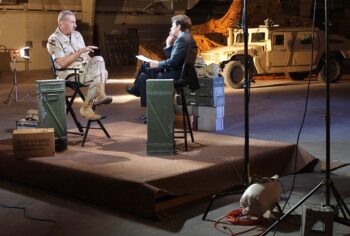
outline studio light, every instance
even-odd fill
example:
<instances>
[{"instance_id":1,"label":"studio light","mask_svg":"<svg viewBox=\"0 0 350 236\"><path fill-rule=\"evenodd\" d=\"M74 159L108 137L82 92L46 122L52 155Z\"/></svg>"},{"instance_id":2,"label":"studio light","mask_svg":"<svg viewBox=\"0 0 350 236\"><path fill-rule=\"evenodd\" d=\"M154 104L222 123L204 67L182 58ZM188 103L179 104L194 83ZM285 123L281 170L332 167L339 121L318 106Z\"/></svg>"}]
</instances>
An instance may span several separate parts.
<instances>
[{"instance_id":1,"label":"studio light","mask_svg":"<svg viewBox=\"0 0 350 236\"><path fill-rule=\"evenodd\" d=\"M20 48L19 52L20 50L20 57L24 58L25 59L29 59L30 58L29 55L29 48L31 47L22 47L24 48Z\"/></svg>"},{"instance_id":2,"label":"studio light","mask_svg":"<svg viewBox=\"0 0 350 236\"><path fill-rule=\"evenodd\" d=\"M11 49L12 70L13 72L13 85L11 90L6 100L5 99L5 103L9 105L11 103L13 96L15 101L16 102L20 101L26 98L28 98L34 102L35 104L35 102L31 96L25 91L23 91L25 95L23 98L19 99L18 96L19 91L18 90L17 71L16 69L17 59L19 57L23 58L25 61L23 62L27 63L30 57L29 56L29 46L24 47L19 49Z\"/></svg>"}]
</instances>

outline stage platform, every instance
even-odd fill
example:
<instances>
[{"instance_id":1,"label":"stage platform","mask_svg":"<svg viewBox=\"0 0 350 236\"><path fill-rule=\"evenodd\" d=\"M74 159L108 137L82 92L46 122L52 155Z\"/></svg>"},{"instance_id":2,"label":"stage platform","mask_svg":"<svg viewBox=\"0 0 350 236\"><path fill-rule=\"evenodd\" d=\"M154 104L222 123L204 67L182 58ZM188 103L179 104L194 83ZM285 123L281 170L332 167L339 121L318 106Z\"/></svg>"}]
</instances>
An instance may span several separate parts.
<instances>
[{"instance_id":1,"label":"stage platform","mask_svg":"<svg viewBox=\"0 0 350 236\"><path fill-rule=\"evenodd\" d=\"M92 130L88 137L85 148L80 146L82 137L74 135L68 135L68 150L58 153L51 157L45 157L17 160L13 158L12 144L11 139L0 140L0 174L3 178L86 201L111 208L146 217L156 218L161 211L208 196L214 193L240 186L242 182L243 156L244 138L204 132L194 132L195 143L189 145L189 151L184 153L182 143L177 145L177 154L168 156L148 156L146 152L146 125L127 121L106 121L106 127L111 135L111 139L106 138L101 130ZM251 172L260 176L271 176L275 174L282 176L297 172L314 165L318 161L313 156L293 144L251 139L250 144L250 164ZM295 167L295 156L297 150L298 157Z\"/></svg>"}]
</instances>

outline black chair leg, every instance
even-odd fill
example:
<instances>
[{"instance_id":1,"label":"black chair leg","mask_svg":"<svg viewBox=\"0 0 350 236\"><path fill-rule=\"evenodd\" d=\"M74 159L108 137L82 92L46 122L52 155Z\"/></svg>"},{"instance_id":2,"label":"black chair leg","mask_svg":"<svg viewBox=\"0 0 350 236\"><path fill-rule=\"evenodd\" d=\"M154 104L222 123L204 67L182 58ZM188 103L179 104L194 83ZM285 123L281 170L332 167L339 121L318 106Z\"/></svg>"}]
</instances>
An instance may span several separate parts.
<instances>
[{"instance_id":1,"label":"black chair leg","mask_svg":"<svg viewBox=\"0 0 350 236\"><path fill-rule=\"evenodd\" d=\"M101 128L107 137L110 138L110 136L108 132L105 128L102 122L100 121L102 120L97 120L98 123Z\"/></svg>"},{"instance_id":2,"label":"black chair leg","mask_svg":"<svg viewBox=\"0 0 350 236\"><path fill-rule=\"evenodd\" d=\"M85 143L87 137L91 124L92 121L90 119L87 124L86 128L82 142L81 146L83 147Z\"/></svg>"},{"instance_id":3,"label":"black chair leg","mask_svg":"<svg viewBox=\"0 0 350 236\"><path fill-rule=\"evenodd\" d=\"M74 90L74 92L72 96L70 96L71 99L67 101L69 101L69 105L72 106L77 95L78 95L78 91L76 90Z\"/></svg>"},{"instance_id":4,"label":"black chair leg","mask_svg":"<svg viewBox=\"0 0 350 236\"><path fill-rule=\"evenodd\" d=\"M83 135L84 132L83 127L77 118L75 113L72 107L72 103L71 102L73 99L73 102L75 97L73 97L69 100L68 96L66 96L66 104L67 108L66 109L66 113L70 113L72 117L75 124L79 131L79 135ZM76 134L78 133L73 133Z\"/></svg>"},{"instance_id":5,"label":"black chair leg","mask_svg":"<svg viewBox=\"0 0 350 236\"><path fill-rule=\"evenodd\" d=\"M109 138L110 138L110 136L107 130L101 121L102 119L106 118L106 116L102 116L100 119L96 120L88 120L88 123L87 123L85 132L84 137L82 142L82 146L84 146L89 130L92 122L97 122L100 128L95 127L91 127L91 129L99 129L103 130L104 134ZM93 111L97 110L96 109L96 105L93 105L92 108Z\"/></svg>"},{"instance_id":6,"label":"black chair leg","mask_svg":"<svg viewBox=\"0 0 350 236\"><path fill-rule=\"evenodd\" d=\"M188 151L187 142L187 125L188 123L186 123L187 118L188 114L186 101L184 93L183 87L180 87L180 93L182 104L182 109L183 127L184 140L185 146L185 151ZM189 123L189 129L191 127Z\"/></svg>"},{"instance_id":7,"label":"black chair leg","mask_svg":"<svg viewBox=\"0 0 350 236\"><path fill-rule=\"evenodd\" d=\"M187 106L186 100L183 87L179 87L182 104L182 108L183 122L183 128L185 147L185 151L189 150L188 149L187 138L187 134L190 133L192 143L194 143L194 139L193 135L192 128L190 120L188 111Z\"/></svg>"},{"instance_id":8,"label":"black chair leg","mask_svg":"<svg viewBox=\"0 0 350 236\"><path fill-rule=\"evenodd\" d=\"M83 102L85 101L85 97L81 90L79 89L77 89L77 92L81 98Z\"/></svg>"},{"instance_id":9,"label":"black chair leg","mask_svg":"<svg viewBox=\"0 0 350 236\"><path fill-rule=\"evenodd\" d=\"M110 138L110 136L108 132L101 121L101 119L107 118L105 116L103 117L99 120L88 120L88 123L87 123L83 139L82 144L82 146L84 146L86 139L88 135L88 133L90 129L90 128L93 129L99 129L103 130L104 134L109 138ZM97 122L99 124L100 128L97 128L91 127L91 124L93 122Z\"/></svg>"},{"instance_id":10,"label":"black chair leg","mask_svg":"<svg viewBox=\"0 0 350 236\"><path fill-rule=\"evenodd\" d=\"M187 138L187 127L185 118L185 114L183 112L183 127L184 139L185 147L185 151L188 151Z\"/></svg>"},{"instance_id":11,"label":"black chair leg","mask_svg":"<svg viewBox=\"0 0 350 236\"><path fill-rule=\"evenodd\" d=\"M188 130L190 134L192 143L194 143L194 139L193 135L192 128L189 116L188 109L187 110L187 105L184 106L185 111L185 115L187 120L187 124L189 128ZM186 131L187 133L187 128Z\"/></svg>"}]
</instances>

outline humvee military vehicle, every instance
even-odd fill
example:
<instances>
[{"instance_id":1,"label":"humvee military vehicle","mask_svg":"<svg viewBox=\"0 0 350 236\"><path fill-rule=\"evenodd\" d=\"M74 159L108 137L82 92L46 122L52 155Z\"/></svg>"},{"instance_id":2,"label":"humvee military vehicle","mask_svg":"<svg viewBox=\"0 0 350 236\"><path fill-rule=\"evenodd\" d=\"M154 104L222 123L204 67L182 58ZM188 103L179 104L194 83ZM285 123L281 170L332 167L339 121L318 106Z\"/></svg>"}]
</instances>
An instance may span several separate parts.
<instances>
[{"instance_id":1,"label":"humvee military vehicle","mask_svg":"<svg viewBox=\"0 0 350 236\"><path fill-rule=\"evenodd\" d=\"M295 80L300 80L306 77L311 68L317 75L318 80L326 82L326 77L324 73L325 39L324 32L319 29L315 28L313 44L312 43L312 27L292 27L264 26L248 29L248 50L251 73L256 74L285 73L289 77ZM219 47L200 53L205 64L215 63L220 65L224 79L226 84L234 88L242 88L244 81L244 44L243 29L238 29L233 32L232 46ZM329 76L330 82L335 82L339 80L342 74L342 60L346 58L350 58L350 40L342 36L333 34L329 36L329 52L330 58L329 63ZM311 58L313 58L311 67Z\"/></svg>"}]
</instances>

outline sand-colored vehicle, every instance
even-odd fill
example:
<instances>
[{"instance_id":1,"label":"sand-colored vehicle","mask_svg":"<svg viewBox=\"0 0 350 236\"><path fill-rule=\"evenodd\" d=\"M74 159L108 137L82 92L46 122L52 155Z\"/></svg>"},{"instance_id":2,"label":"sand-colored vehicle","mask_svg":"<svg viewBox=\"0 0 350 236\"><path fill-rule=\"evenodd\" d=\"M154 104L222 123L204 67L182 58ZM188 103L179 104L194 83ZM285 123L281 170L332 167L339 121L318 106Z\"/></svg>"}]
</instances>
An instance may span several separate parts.
<instances>
[{"instance_id":1,"label":"sand-colored vehicle","mask_svg":"<svg viewBox=\"0 0 350 236\"><path fill-rule=\"evenodd\" d=\"M284 73L294 80L300 80L305 78L310 70L317 74L318 80L325 82L326 78L324 72L325 45L325 37L324 32L315 27L314 36L314 43L312 44L312 27L292 27L264 26L266 25L248 29L248 55L250 68L250 72L254 74L259 74ZM244 46L243 29L238 29L229 34L228 43L229 46L215 48L201 53L201 56L205 64L215 63L220 65L226 84L234 88L242 88L244 81ZM329 64L329 78L331 82L335 82L339 80L342 74L342 61L347 58L350 58L350 40L342 36L333 34L329 36L329 53L330 57ZM311 64L311 57L313 59Z\"/></svg>"}]
</instances>

